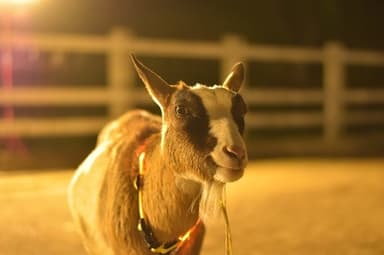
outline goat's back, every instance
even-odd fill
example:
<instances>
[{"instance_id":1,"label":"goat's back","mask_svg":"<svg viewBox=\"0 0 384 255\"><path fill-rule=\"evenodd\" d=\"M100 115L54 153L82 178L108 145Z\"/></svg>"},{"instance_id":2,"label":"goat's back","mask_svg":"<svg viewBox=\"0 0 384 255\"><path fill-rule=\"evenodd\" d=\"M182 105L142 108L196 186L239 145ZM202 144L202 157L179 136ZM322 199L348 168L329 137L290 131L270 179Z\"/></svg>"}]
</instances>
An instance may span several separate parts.
<instances>
[{"instance_id":1,"label":"goat's back","mask_svg":"<svg viewBox=\"0 0 384 255\"><path fill-rule=\"evenodd\" d=\"M161 119L144 111L136 110L128 113L106 125L100 133L98 137L97 145L93 151L78 168L73 178L69 187L69 206L75 222L80 229L87 248L91 254L100 254L107 255L114 254L106 244L103 234L104 230L100 229L100 214L103 209L109 205L105 205L105 200L111 200L106 198L106 184L110 188L122 186L126 181L131 182L133 177L137 171L137 162L135 153L137 149L146 139L154 134L159 133L161 128ZM136 212L136 205L133 203L131 210ZM131 189L130 184L128 189Z\"/></svg>"},{"instance_id":2,"label":"goat's back","mask_svg":"<svg viewBox=\"0 0 384 255\"><path fill-rule=\"evenodd\" d=\"M120 139L124 139L126 141L134 141L141 142L154 133L160 132L161 124L161 118L142 110L137 110L129 112L117 119L107 124L99 134L97 144L99 144L105 141L115 141Z\"/></svg>"}]
</instances>

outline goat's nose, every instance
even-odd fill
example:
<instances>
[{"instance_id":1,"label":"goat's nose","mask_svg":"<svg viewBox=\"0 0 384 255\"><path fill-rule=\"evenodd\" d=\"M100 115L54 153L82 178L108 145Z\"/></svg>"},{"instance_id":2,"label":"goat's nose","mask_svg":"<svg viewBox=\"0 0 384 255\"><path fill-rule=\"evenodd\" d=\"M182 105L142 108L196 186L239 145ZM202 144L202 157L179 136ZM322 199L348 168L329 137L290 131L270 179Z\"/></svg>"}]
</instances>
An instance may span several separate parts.
<instances>
[{"instance_id":1,"label":"goat's nose","mask_svg":"<svg viewBox=\"0 0 384 255\"><path fill-rule=\"evenodd\" d=\"M232 158L237 158L235 159L243 160L245 157L245 149L242 148L242 147L235 145L227 145L226 147L225 145L223 149L226 154Z\"/></svg>"}]
</instances>

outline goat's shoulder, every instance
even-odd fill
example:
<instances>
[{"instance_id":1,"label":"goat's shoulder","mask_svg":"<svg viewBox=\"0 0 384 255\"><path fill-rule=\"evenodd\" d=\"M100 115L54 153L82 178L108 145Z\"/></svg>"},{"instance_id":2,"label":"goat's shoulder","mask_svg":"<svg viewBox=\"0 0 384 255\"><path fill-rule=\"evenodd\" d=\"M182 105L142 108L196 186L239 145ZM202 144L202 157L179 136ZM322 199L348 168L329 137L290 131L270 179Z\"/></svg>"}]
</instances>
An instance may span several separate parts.
<instances>
[{"instance_id":1,"label":"goat's shoulder","mask_svg":"<svg viewBox=\"0 0 384 255\"><path fill-rule=\"evenodd\" d=\"M146 111L142 110L134 110L128 112L117 119L110 122L103 128L98 137L98 144L99 144L105 141L111 141L123 139L128 140L142 140L151 135L155 133L159 133L161 128L161 118Z\"/></svg>"}]
</instances>

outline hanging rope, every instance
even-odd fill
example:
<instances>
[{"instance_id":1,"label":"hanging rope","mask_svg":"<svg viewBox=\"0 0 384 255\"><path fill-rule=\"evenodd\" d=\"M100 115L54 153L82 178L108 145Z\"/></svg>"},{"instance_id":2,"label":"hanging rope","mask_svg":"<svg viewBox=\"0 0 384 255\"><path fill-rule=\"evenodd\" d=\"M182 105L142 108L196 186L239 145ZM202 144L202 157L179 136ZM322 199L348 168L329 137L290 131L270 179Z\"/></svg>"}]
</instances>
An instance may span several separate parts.
<instances>
[{"instance_id":1,"label":"hanging rope","mask_svg":"<svg viewBox=\"0 0 384 255\"><path fill-rule=\"evenodd\" d=\"M222 201L221 206L225 222L225 245L226 255L231 255L233 254L232 247L232 238L230 226L228 212L227 214L226 201L226 188L224 185L223 192Z\"/></svg>"}]
</instances>

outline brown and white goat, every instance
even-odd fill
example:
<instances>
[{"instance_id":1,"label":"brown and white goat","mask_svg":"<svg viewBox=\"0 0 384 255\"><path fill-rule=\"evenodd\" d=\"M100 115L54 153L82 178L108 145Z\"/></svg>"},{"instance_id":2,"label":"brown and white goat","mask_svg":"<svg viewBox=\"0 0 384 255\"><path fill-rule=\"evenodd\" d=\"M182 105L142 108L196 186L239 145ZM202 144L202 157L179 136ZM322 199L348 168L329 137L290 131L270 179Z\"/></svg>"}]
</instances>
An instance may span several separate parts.
<instances>
[{"instance_id":1,"label":"brown and white goat","mask_svg":"<svg viewBox=\"0 0 384 255\"><path fill-rule=\"evenodd\" d=\"M168 85L163 79L132 56L133 63L150 96L161 109L161 117L139 110L129 112L108 124L101 132L95 149L80 166L72 179L69 189L69 204L75 222L80 228L86 249L90 254L101 255L141 255L158 253L163 254L199 254L204 234L204 226L200 220L219 212L222 193L225 183L235 181L243 175L247 160L247 152L242 135L244 131L244 116L246 112L246 105L238 92L243 82L244 70L242 63L235 65L223 84L210 87L202 85L188 86L182 82L176 85ZM158 243L164 243L185 235L172 251L151 251L141 232L137 228L141 209L153 238ZM137 188L133 184L142 170L141 197L139 197ZM141 170L139 158L144 152L143 165Z\"/></svg>"}]
</instances>

